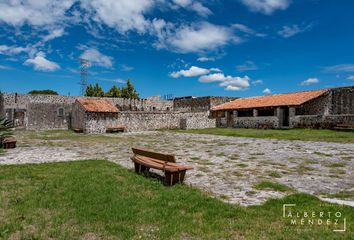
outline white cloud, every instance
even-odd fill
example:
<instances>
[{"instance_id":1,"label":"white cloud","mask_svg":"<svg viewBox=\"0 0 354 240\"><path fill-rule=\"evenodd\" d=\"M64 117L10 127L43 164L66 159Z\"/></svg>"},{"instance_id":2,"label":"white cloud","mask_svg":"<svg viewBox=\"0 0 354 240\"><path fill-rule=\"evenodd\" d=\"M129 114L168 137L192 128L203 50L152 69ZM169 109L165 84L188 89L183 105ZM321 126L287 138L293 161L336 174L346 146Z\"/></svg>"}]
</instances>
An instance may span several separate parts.
<instances>
[{"instance_id":1,"label":"white cloud","mask_svg":"<svg viewBox=\"0 0 354 240\"><path fill-rule=\"evenodd\" d=\"M23 1L15 0L6 0L0 2L0 20L10 25L15 26L21 26L26 23L35 26L41 26L57 24L61 23L66 18L65 14L68 9L74 4L74 0L61 0L63 1L55 0L21 0Z\"/></svg>"},{"instance_id":2,"label":"white cloud","mask_svg":"<svg viewBox=\"0 0 354 240\"><path fill-rule=\"evenodd\" d=\"M347 79L350 80L354 80L354 75L350 75L352 76L348 76Z\"/></svg>"},{"instance_id":3,"label":"white cloud","mask_svg":"<svg viewBox=\"0 0 354 240\"><path fill-rule=\"evenodd\" d=\"M256 32L256 31L247 26L242 24L236 23L237 24L232 24L232 28L241 32L245 33L249 35L253 35L259 37L264 37L267 35L265 34Z\"/></svg>"},{"instance_id":4,"label":"white cloud","mask_svg":"<svg viewBox=\"0 0 354 240\"><path fill-rule=\"evenodd\" d=\"M156 2L152 0L92 0L90 1L82 1L82 7L88 11L90 16L94 21L99 23L103 23L112 28L115 28L119 33L124 33L130 30L134 30L138 32L143 33L148 29L150 25L150 21L145 18L144 14L148 12L153 7Z\"/></svg>"},{"instance_id":5,"label":"white cloud","mask_svg":"<svg viewBox=\"0 0 354 240\"><path fill-rule=\"evenodd\" d=\"M243 72L246 71L250 71L257 70L258 68L256 64L252 61L247 61L243 64L239 65L236 66L237 71Z\"/></svg>"},{"instance_id":6,"label":"white cloud","mask_svg":"<svg viewBox=\"0 0 354 240\"><path fill-rule=\"evenodd\" d=\"M308 85L312 84L319 83L319 79L317 78L308 78L308 79L302 82L301 83L302 87L304 85Z\"/></svg>"},{"instance_id":7,"label":"white cloud","mask_svg":"<svg viewBox=\"0 0 354 240\"><path fill-rule=\"evenodd\" d=\"M215 61L215 58L211 57L200 57L196 60L200 62Z\"/></svg>"},{"instance_id":8,"label":"white cloud","mask_svg":"<svg viewBox=\"0 0 354 240\"><path fill-rule=\"evenodd\" d=\"M205 16L204 17L212 14L212 12L206 7L201 3L199 1L187 0L173 0L172 2L174 3L173 7L176 8L184 8L191 11L195 11L197 13L201 16Z\"/></svg>"},{"instance_id":9,"label":"white cloud","mask_svg":"<svg viewBox=\"0 0 354 240\"><path fill-rule=\"evenodd\" d=\"M8 70L12 69L12 68L4 65L0 65L0 69L3 70Z\"/></svg>"},{"instance_id":10,"label":"white cloud","mask_svg":"<svg viewBox=\"0 0 354 240\"><path fill-rule=\"evenodd\" d=\"M51 29L49 32L49 34L43 37L43 41L46 42L62 36L66 33L65 32L64 28L57 28L55 29Z\"/></svg>"},{"instance_id":11,"label":"white cloud","mask_svg":"<svg viewBox=\"0 0 354 240\"><path fill-rule=\"evenodd\" d=\"M264 82L261 80L254 80L256 81L252 81L251 83L256 86L257 85L261 84Z\"/></svg>"},{"instance_id":12,"label":"white cloud","mask_svg":"<svg viewBox=\"0 0 354 240\"><path fill-rule=\"evenodd\" d=\"M239 37L235 36L231 29L227 27L211 24L207 22L203 22L196 24L189 25L185 25L178 27L172 26L163 21L155 21L154 26L155 31L158 38L158 42L154 45L158 48L166 48L176 52L185 53L196 53L206 51L215 50L228 44L232 42L235 43L240 43L241 41Z\"/></svg>"},{"instance_id":13,"label":"white cloud","mask_svg":"<svg viewBox=\"0 0 354 240\"><path fill-rule=\"evenodd\" d=\"M177 78L182 76L187 77L193 77L202 75L207 74L211 71L208 69L198 67L194 66L193 65L190 69L186 70L182 70L175 72L170 73L170 76L174 78Z\"/></svg>"},{"instance_id":14,"label":"white cloud","mask_svg":"<svg viewBox=\"0 0 354 240\"><path fill-rule=\"evenodd\" d=\"M206 75L200 77L199 80L200 82L205 83L215 82L220 81L224 81L226 77L225 76L223 73L216 73L212 74Z\"/></svg>"},{"instance_id":15,"label":"white cloud","mask_svg":"<svg viewBox=\"0 0 354 240\"><path fill-rule=\"evenodd\" d=\"M210 68L209 70L213 72L222 72L222 70L218 68Z\"/></svg>"},{"instance_id":16,"label":"white cloud","mask_svg":"<svg viewBox=\"0 0 354 240\"><path fill-rule=\"evenodd\" d=\"M120 65L120 70L126 72L128 72L134 70L134 67L133 67L123 64Z\"/></svg>"},{"instance_id":17,"label":"white cloud","mask_svg":"<svg viewBox=\"0 0 354 240\"><path fill-rule=\"evenodd\" d=\"M266 88L263 90L263 94L268 95L269 95L273 92L268 88Z\"/></svg>"},{"instance_id":18,"label":"white cloud","mask_svg":"<svg viewBox=\"0 0 354 240\"><path fill-rule=\"evenodd\" d=\"M354 64L338 64L340 65L336 65L325 67L324 70L328 72L354 72Z\"/></svg>"},{"instance_id":19,"label":"white cloud","mask_svg":"<svg viewBox=\"0 0 354 240\"><path fill-rule=\"evenodd\" d=\"M279 32L278 30L278 35L279 35L284 38L289 38L298 34L304 32L311 30L312 26L312 24L306 25L308 26L301 27L298 25L294 24L294 25L287 26L283 26L281 30Z\"/></svg>"},{"instance_id":20,"label":"white cloud","mask_svg":"<svg viewBox=\"0 0 354 240\"><path fill-rule=\"evenodd\" d=\"M225 90L233 91L237 91L245 89L249 87L250 85L249 83L250 79L248 76L240 77L226 76L222 73L213 73L215 74L211 74L199 77L199 82L206 83L216 82L220 82L218 86L224 87Z\"/></svg>"},{"instance_id":21,"label":"white cloud","mask_svg":"<svg viewBox=\"0 0 354 240\"><path fill-rule=\"evenodd\" d=\"M96 49L92 48L84 51L84 52L81 56L81 58L88 60L91 64L103 67L110 68L113 66L113 62L112 58L103 54Z\"/></svg>"},{"instance_id":22,"label":"white cloud","mask_svg":"<svg viewBox=\"0 0 354 240\"><path fill-rule=\"evenodd\" d=\"M283 10L287 9L290 4L291 0L240 0L243 4L247 6L251 11L258 12L269 15L273 13L274 11L279 10Z\"/></svg>"},{"instance_id":23,"label":"white cloud","mask_svg":"<svg viewBox=\"0 0 354 240\"><path fill-rule=\"evenodd\" d=\"M25 52L29 52L31 49L28 47L9 46L7 45L0 45L0 54L6 55L10 55L10 56L19 54Z\"/></svg>"},{"instance_id":24,"label":"white cloud","mask_svg":"<svg viewBox=\"0 0 354 240\"><path fill-rule=\"evenodd\" d=\"M45 54L43 52L39 52L34 58L27 59L24 63L24 65L28 65L33 66L34 69L38 71L54 71L60 69L60 66L56 63L45 58Z\"/></svg>"}]
</instances>

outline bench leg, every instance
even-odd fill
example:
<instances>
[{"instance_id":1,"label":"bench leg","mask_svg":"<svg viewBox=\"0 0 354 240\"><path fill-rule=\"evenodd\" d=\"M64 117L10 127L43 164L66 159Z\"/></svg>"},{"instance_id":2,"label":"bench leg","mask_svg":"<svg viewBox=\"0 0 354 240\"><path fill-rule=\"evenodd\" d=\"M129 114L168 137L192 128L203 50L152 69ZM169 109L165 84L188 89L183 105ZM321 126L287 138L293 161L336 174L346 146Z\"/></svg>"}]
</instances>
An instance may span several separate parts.
<instances>
[{"instance_id":1,"label":"bench leg","mask_svg":"<svg viewBox=\"0 0 354 240\"><path fill-rule=\"evenodd\" d=\"M140 164L136 163L134 163L135 168L135 172L138 173L146 173L144 172L149 171L149 168L146 167Z\"/></svg>"},{"instance_id":2,"label":"bench leg","mask_svg":"<svg viewBox=\"0 0 354 240\"><path fill-rule=\"evenodd\" d=\"M184 171L174 172L165 172L165 179L166 185L171 186L175 185L177 183L183 183L183 182L185 175L186 170L182 170Z\"/></svg>"}]
</instances>

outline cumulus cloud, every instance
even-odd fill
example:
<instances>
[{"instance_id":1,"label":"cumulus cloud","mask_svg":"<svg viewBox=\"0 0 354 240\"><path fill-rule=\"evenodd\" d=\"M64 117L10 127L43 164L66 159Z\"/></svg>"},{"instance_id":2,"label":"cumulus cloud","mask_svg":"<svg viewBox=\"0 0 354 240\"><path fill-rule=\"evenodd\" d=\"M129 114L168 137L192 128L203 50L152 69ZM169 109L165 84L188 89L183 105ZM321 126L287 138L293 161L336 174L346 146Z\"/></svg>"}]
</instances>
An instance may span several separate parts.
<instances>
[{"instance_id":1,"label":"cumulus cloud","mask_svg":"<svg viewBox=\"0 0 354 240\"><path fill-rule=\"evenodd\" d=\"M24 65L33 66L34 69L38 71L43 71L47 72L54 71L60 69L60 66L56 63L47 59L46 58L45 53L41 52L40 52L33 58L27 59L24 63Z\"/></svg>"},{"instance_id":2,"label":"cumulus cloud","mask_svg":"<svg viewBox=\"0 0 354 240\"><path fill-rule=\"evenodd\" d=\"M354 64L338 64L340 65L336 65L325 67L324 70L328 72L354 72ZM1 52L1 47L0 50Z\"/></svg>"},{"instance_id":3,"label":"cumulus cloud","mask_svg":"<svg viewBox=\"0 0 354 240\"><path fill-rule=\"evenodd\" d=\"M224 87L225 90L232 91L237 91L245 89L249 87L250 78L248 76L240 77L226 76L222 73L215 73L213 74L206 75L199 77L199 81L203 83L220 82L219 85L220 87Z\"/></svg>"},{"instance_id":4,"label":"cumulus cloud","mask_svg":"<svg viewBox=\"0 0 354 240\"><path fill-rule=\"evenodd\" d=\"M304 85L308 85L312 84L319 83L319 79L317 78L308 78L308 79L302 82L301 83L302 87Z\"/></svg>"},{"instance_id":5,"label":"cumulus cloud","mask_svg":"<svg viewBox=\"0 0 354 240\"><path fill-rule=\"evenodd\" d=\"M208 69L198 67L194 66L193 66L186 70L182 70L170 73L170 76L174 78L178 78L182 76L187 77L193 77L202 75L207 74L211 71Z\"/></svg>"},{"instance_id":6,"label":"cumulus cloud","mask_svg":"<svg viewBox=\"0 0 354 240\"><path fill-rule=\"evenodd\" d=\"M13 26L20 26L26 23L35 26L40 26L51 25L60 23L67 18L65 14L67 10L71 8L74 3L74 0L42 0L38 1L28 0L24 0L20 1L16 0L6 0L0 2L0 21L1 21Z\"/></svg>"},{"instance_id":7,"label":"cumulus cloud","mask_svg":"<svg viewBox=\"0 0 354 240\"><path fill-rule=\"evenodd\" d=\"M258 69L257 65L252 61L247 61L243 64L239 65L236 66L237 71L241 72L248 71L253 71Z\"/></svg>"},{"instance_id":8,"label":"cumulus cloud","mask_svg":"<svg viewBox=\"0 0 354 240\"><path fill-rule=\"evenodd\" d=\"M272 93L272 92L269 88L265 88L263 91L263 94L267 95L271 95Z\"/></svg>"},{"instance_id":9,"label":"cumulus cloud","mask_svg":"<svg viewBox=\"0 0 354 240\"><path fill-rule=\"evenodd\" d=\"M350 80L354 80L354 75L350 75L352 76L348 76L347 79Z\"/></svg>"},{"instance_id":10,"label":"cumulus cloud","mask_svg":"<svg viewBox=\"0 0 354 240\"><path fill-rule=\"evenodd\" d=\"M81 58L88 60L90 63L94 65L103 67L110 68L113 66L113 62L112 58L103 54L96 49L92 48L84 51L84 52L81 56Z\"/></svg>"},{"instance_id":11,"label":"cumulus cloud","mask_svg":"<svg viewBox=\"0 0 354 240\"><path fill-rule=\"evenodd\" d=\"M294 36L300 33L305 32L311 30L312 26L312 24L302 27L298 25L294 24L294 25L287 26L283 26L281 30L279 32L278 30L278 35L279 35L284 38L289 38Z\"/></svg>"},{"instance_id":12,"label":"cumulus cloud","mask_svg":"<svg viewBox=\"0 0 354 240\"><path fill-rule=\"evenodd\" d=\"M166 48L176 52L185 53L196 53L206 51L215 50L226 45L230 43L240 43L241 39L233 34L232 29L222 26L212 24L207 22L203 22L196 24L187 25L183 25L177 28L168 24L162 20L154 22L154 26L156 33L158 37L158 42L154 45L158 48Z\"/></svg>"},{"instance_id":13,"label":"cumulus cloud","mask_svg":"<svg viewBox=\"0 0 354 240\"><path fill-rule=\"evenodd\" d=\"M240 0L244 5L248 7L251 11L258 12L268 15L272 14L274 11L279 10L284 10L288 8L290 4L291 0Z\"/></svg>"},{"instance_id":14,"label":"cumulus cloud","mask_svg":"<svg viewBox=\"0 0 354 240\"><path fill-rule=\"evenodd\" d=\"M82 7L88 12L90 16L94 21L99 23L103 23L110 27L116 29L119 33L124 33L130 30L134 30L138 32L143 33L149 28L150 22L144 15L146 13L154 6L155 2L156 1L150 0L92 0L90 1L82 1Z\"/></svg>"}]
</instances>

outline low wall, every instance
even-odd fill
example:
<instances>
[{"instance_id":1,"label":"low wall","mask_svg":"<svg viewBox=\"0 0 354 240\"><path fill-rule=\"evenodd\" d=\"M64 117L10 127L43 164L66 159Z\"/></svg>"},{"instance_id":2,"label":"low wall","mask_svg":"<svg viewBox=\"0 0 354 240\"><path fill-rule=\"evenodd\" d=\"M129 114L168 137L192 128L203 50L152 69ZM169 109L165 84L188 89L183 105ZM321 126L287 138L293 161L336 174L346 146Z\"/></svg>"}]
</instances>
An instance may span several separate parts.
<instances>
[{"instance_id":1,"label":"low wall","mask_svg":"<svg viewBox=\"0 0 354 240\"><path fill-rule=\"evenodd\" d=\"M313 115L295 116L291 118L290 119L291 125L296 128L325 128L329 129L334 127L338 124L353 124L354 122L354 114L347 114L345 115L327 115L323 116L319 115Z\"/></svg>"},{"instance_id":2,"label":"low wall","mask_svg":"<svg viewBox=\"0 0 354 240\"><path fill-rule=\"evenodd\" d=\"M106 131L106 127L121 125L125 126L125 130L129 132L163 129L191 129L211 128L216 127L216 119L208 119L209 112L186 113L176 112L154 113L135 112L121 112L114 115L91 113L86 114L85 133L103 133Z\"/></svg>"},{"instance_id":3,"label":"low wall","mask_svg":"<svg viewBox=\"0 0 354 240\"><path fill-rule=\"evenodd\" d=\"M264 125L269 125L270 128L278 128L279 126L279 121L278 117L274 116L264 117L260 116L262 117L236 117L234 120L234 125L235 127L252 128L258 128L260 124Z\"/></svg>"}]
</instances>

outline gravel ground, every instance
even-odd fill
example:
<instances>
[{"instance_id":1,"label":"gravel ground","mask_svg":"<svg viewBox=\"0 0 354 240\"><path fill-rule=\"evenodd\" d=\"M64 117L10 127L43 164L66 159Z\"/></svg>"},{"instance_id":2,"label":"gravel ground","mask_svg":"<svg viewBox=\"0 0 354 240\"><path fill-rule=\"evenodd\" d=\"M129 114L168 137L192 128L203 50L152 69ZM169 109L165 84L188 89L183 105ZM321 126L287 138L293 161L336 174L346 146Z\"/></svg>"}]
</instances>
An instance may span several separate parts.
<instances>
[{"instance_id":1,"label":"gravel ground","mask_svg":"<svg viewBox=\"0 0 354 240\"><path fill-rule=\"evenodd\" d=\"M258 190L254 188L254 184L265 180L284 184L298 192L303 192L325 197L329 194L345 191L354 191L354 143L334 143L245 138L165 132L128 133L113 135L76 135L67 131L41 132L22 131L15 133L19 143L18 148L5 151L0 157L0 164L13 164L36 163L90 159L104 159L115 162L130 169L134 166L130 160L132 146L140 147L162 152L171 153L176 155L178 163L193 166L193 170L187 172L185 183L199 188L227 202L243 205L251 205L260 204L270 198L282 197L290 192L280 192L269 189ZM345 199L353 205L354 199Z\"/></svg>"}]
</instances>

